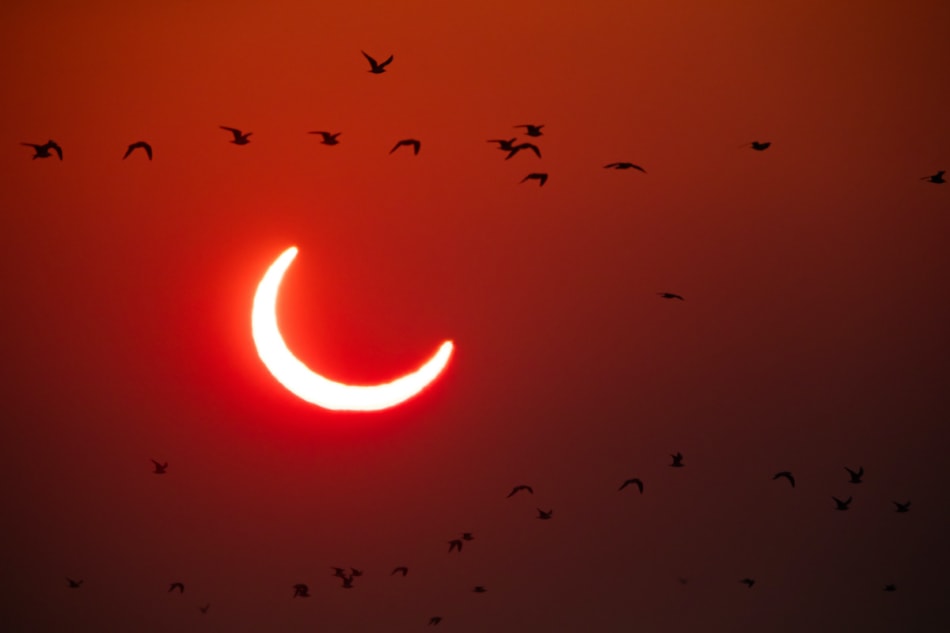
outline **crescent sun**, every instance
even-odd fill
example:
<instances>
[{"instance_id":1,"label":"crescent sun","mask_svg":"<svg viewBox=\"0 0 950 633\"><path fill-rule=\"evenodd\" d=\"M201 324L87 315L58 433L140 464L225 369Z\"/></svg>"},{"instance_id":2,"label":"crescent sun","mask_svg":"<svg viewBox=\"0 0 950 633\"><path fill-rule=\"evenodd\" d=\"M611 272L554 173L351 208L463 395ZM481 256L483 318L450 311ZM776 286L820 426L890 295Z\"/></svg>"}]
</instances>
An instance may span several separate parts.
<instances>
[{"instance_id":1,"label":"crescent sun","mask_svg":"<svg viewBox=\"0 0 950 633\"><path fill-rule=\"evenodd\" d=\"M451 341L443 342L436 353L417 369L390 382L372 385L349 385L331 380L311 370L290 351L282 336L277 323L276 308L278 290L285 273L297 254L298 248L290 247L279 256L269 268L257 287L252 310L252 333L259 357L270 372L286 389L303 400L326 409L344 411L375 411L385 409L402 403L419 393L439 376L448 363L454 347Z\"/></svg>"}]
</instances>

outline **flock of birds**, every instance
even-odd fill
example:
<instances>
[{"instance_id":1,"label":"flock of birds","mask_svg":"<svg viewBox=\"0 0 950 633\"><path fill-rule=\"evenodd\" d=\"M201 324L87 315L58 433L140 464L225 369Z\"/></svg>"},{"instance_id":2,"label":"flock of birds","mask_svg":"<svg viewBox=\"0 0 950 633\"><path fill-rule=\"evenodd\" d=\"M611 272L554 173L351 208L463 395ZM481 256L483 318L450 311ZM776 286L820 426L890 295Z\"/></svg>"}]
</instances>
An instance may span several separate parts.
<instances>
[{"instance_id":1,"label":"flock of birds","mask_svg":"<svg viewBox=\"0 0 950 633\"><path fill-rule=\"evenodd\" d=\"M505 161L524 151L532 153L541 158L541 150L533 141L518 142L517 137L486 140L506 152ZM33 159L46 159L54 155L63 160L63 148L52 139L42 144L21 143L34 149ZM362 569L331 567L331 576L339 579L343 589L354 589L356 579L364 575ZM233 136L229 142L239 146L249 145L251 133L233 127L219 126ZM474 540L472 532L463 532L459 537L448 540L448 553L461 553L465 543ZM137 150L142 150L150 161L153 157L153 147L146 141L136 141L128 146L122 158L127 159ZM363 52L373 74L382 74L393 61L393 54L381 62ZM320 136L322 145L333 146L340 144L340 132L317 130L308 133ZM402 147L410 147L414 155L419 155L422 141L412 138L398 140L390 151L390 155ZM621 493L631 487L636 489L640 495L644 494L644 481L638 477L630 477L621 482L617 490ZM604 169L631 170L647 173L643 166L627 161L619 161L605 164ZM532 139L543 136L544 125L531 123L513 126L524 130L524 135ZM288 587L293 591L287 593L293 598L307 598L311 596L310 587L305 583L296 583ZM513 487L506 497L534 495L533 486L520 484ZM522 183L531 180L543 187L549 178L547 172L531 172L522 179ZM849 475L848 484L857 485L863 482L864 470L861 466L856 470L845 467ZM832 497L835 511L848 511L853 501L853 495L846 498ZM784 470L774 473L772 480L785 480L794 490L797 481L791 471ZM946 170L942 170L920 179L936 184L944 184ZM770 149L772 142L753 141L743 145L760 152ZM537 507L536 519L546 521L552 520L554 510ZM168 462L153 461L153 474L160 475L167 474ZM683 455L678 452L671 455L670 468L684 468ZM895 513L909 513L911 502L894 500ZM169 584L168 592L185 593L185 584L179 580ZM671 292L657 292L662 299L685 301L684 296ZM409 566L396 566L389 575L405 577L409 572ZM77 590L82 587L84 580L66 577L68 588ZM737 581L750 589L756 585L757 579L745 576ZM436 615L428 618L428 626L440 625L444 617ZM475 585L471 591L484 594L488 589L483 585ZM896 584L885 584L882 589L888 592L896 591ZM211 605L207 603L198 607L201 613L207 613Z\"/></svg>"}]
</instances>

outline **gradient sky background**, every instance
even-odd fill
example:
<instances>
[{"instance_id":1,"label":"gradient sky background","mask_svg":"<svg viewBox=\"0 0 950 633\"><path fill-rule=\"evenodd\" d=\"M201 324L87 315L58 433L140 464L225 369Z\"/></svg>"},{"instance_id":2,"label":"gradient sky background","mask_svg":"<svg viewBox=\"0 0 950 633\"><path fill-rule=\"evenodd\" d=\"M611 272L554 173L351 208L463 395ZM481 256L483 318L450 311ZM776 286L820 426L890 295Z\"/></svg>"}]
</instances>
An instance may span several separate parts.
<instances>
[{"instance_id":1,"label":"gradient sky background","mask_svg":"<svg viewBox=\"0 0 950 633\"><path fill-rule=\"evenodd\" d=\"M419 631L440 614L439 631L943 631L948 622L948 366L950 189L920 179L950 165L950 5L944 2L287 2L8 2L0 13L0 187L4 354L0 616L5 631ZM285 392L258 360L249 330L252 295L267 266L290 244L301 249L282 286L279 318L290 347L313 368L343 381L375 383L416 367L447 337L458 347L445 375L415 400L382 414L329 414ZM544 123L540 159L523 152L510 160L485 140L520 135L520 123ZM66 160L34 160L20 141L60 143ZM342 591L330 565L364 568L354 591ZM371 75L359 50L395 60L384 75ZM154 145L155 161L121 155L137 139ZM249 146L234 146L219 124L254 131ZM461 554L447 554L447 541L465 530L476 535ZM406 136L422 140L421 154L388 150ZM614 160L638 162L649 174L602 169ZM616 488L633 475L644 479L645 494ZM545 187L518 181L535 170L551 174ZM844 465L867 470L864 484L850 485ZM855 497L849 512L835 512L831 495ZM342 131L334 148L307 131ZM309 583L313 598L292 599L293 583ZM521 482L535 486L534 496L504 496ZM151 458L170 462L167 476L153 476ZM740 146L753 140L774 142L765 153ZM770 475L793 470L797 489ZM685 469L668 468L675 451L683 451ZM894 500L914 502L908 514L894 513ZM537 521L536 507L555 510L552 521ZM411 567L406 579L388 575L396 564ZM680 292L687 301L664 301L660 291ZM173 580L186 583L184 595L167 593ZM80 590L66 588L66 576L85 580Z\"/></svg>"}]
</instances>

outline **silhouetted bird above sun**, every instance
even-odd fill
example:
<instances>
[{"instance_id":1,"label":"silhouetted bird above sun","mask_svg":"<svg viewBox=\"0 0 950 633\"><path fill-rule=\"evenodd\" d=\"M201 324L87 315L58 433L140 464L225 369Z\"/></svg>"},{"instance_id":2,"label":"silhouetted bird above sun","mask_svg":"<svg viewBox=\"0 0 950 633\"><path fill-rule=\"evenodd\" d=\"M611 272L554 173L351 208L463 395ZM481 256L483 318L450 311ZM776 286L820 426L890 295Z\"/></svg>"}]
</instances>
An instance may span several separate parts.
<instances>
[{"instance_id":1,"label":"silhouetted bird above sun","mask_svg":"<svg viewBox=\"0 0 950 633\"><path fill-rule=\"evenodd\" d=\"M521 151L525 149L529 149L535 153L538 158L541 158L541 154L539 148L535 145L531 143L521 143L511 147L508 154L505 159L507 160L511 158Z\"/></svg>"},{"instance_id":2,"label":"silhouetted bird above sun","mask_svg":"<svg viewBox=\"0 0 950 633\"><path fill-rule=\"evenodd\" d=\"M314 134L322 136L321 144L330 145L330 146L339 144L338 138L341 133L339 132L335 133L331 133L326 131L310 131L309 134Z\"/></svg>"},{"instance_id":3,"label":"silhouetted bird above sun","mask_svg":"<svg viewBox=\"0 0 950 633\"><path fill-rule=\"evenodd\" d=\"M837 499L839 498L833 496L832 497L836 504L836 508L834 509L841 511L845 511L849 509L849 506L853 499L849 496L846 500Z\"/></svg>"},{"instance_id":4,"label":"silhouetted bird above sun","mask_svg":"<svg viewBox=\"0 0 950 633\"><path fill-rule=\"evenodd\" d=\"M154 466L153 474L166 474L168 466L168 462L161 463L156 460L152 459Z\"/></svg>"},{"instance_id":5,"label":"silhouetted bird above sun","mask_svg":"<svg viewBox=\"0 0 950 633\"><path fill-rule=\"evenodd\" d=\"M844 467L848 472L850 476L850 480L849 483L857 484L862 483L862 478L864 474L864 470L862 466L856 471L851 469L847 467Z\"/></svg>"},{"instance_id":6,"label":"silhouetted bird above sun","mask_svg":"<svg viewBox=\"0 0 950 633\"><path fill-rule=\"evenodd\" d=\"M47 158L51 157L51 150L55 152L60 160L63 160L63 155L62 148L57 143L50 139L47 143L41 145L37 144L22 142L21 145L32 147L34 151L33 159L42 158Z\"/></svg>"},{"instance_id":7,"label":"silhouetted bird above sun","mask_svg":"<svg viewBox=\"0 0 950 633\"><path fill-rule=\"evenodd\" d=\"M450 554L454 550L461 552L463 543L462 539L454 539L449 541L450 546L449 551Z\"/></svg>"},{"instance_id":8,"label":"silhouetted bird above sun","mask_svg":"<svg viewBox=\"0 0 950 633\"><path fill-rule=\"evenodd\" d=\"M177 589L181 595L184 591L184 587L183 583L179 582L172 582L169 587L168 592L171 592Z\"/></svg>"},{"instance_id":9,"label":"silhouetted bird above sun","mask_svg":"<svg viewBox=\"0 0 950 633\"><path fill-rule=\"evenodd\" d=\"M902 503L894 501L892 502L896 507L896 513L904 513L909 512L909 508L912 502L908 501L906 503Z\"/></svg>"},{"instance_id":10,"label":"silhouetted bird above sun","mask_svg":"<svg viewBox=\"0 0 950 633\"><path fill-rule=\"evenodd\" d=\"M605 169L614 169L619 170L632 169L637 170L643 173L646 173L645 169L638 165L634 164L630 162L616 162L605 165Z\"/></svg>"},{"instance_id":11,"label":"silhouetted bird above sun","mask_svg":"<svg viewBox=\"0 0 950 633\"><path fill-rule=\"evenodd\" d=\"M795 481L794 477L791 472L787 471L782 471L773 475L772 479L776 480L780 478L784 478L788 480L792 488L796 487L795 486Z\"/></svg>"},{"instance_id":12,"label":"silhouetted bird above sun","mask_svg":"<svg viewBox=\"0 0 950 633\"><path fill-rule=\"evenodd\" d=\"M387 59L380 63L378 63L372 56L368 55L365 51L361 51L364 56L371 65L369 72L375 74L380 74L385 72L385 67L393 62L394 56L390 55Z\"/></svg>"},{"instance_id":13,"label":"silhouetted bird above sun","mask_svg":"<svg viewBox=\"0 0 950 633\"><path fill-rule=\"evenodd\" d=\"M541 128L545 127L543 124L539 125L528 124L514 125L513 127L518 128L526 128L525 135L533 137L538 137L542 135Z\"/></svg>"},{"instance_id":14,"label":"silhouetted bird above sun","mask_svg":"<svg viewBox=\"0 0 950 633\"><path fill-rule=\"evenodd\" d=\"M552 518L553 510L544 511L540 508L537 508L538 514L537 518L543 520L547 520Z\"/></svg>"},{"instance_id":15,"label":"silhouetted bird above sun","mask_svg":"<svg viewBox=\"0 0 950 633\"><path fill-rule=\"evenodd\" d=\"M414 154L415 156L419 153L421 146L421 141L414 139L405 139L397 142L395 146L391 149L390 154L394 153L399 147L404 146L412 146Z\"/></svg>"},{"instance_id":16,"label":"silhouetted bird above sun","mask_svg":"<svg viewBox=\"0 0 950 633\"><path fill-rule=\"evenodd\" d=\"M142 141L137 141L137 142L130 144L127 149L123 156L123 160L129 157L134 150L139 148L143 148L149 160L152 160L152 149L151 145L146 142Z\"/></svg>"},{"instance_id":17,"label":"silhouetted bird above sun","mask_svg":"<svg viewBox=\"0 0 950 633\"><path fill-rule=\"evenodd\" d=\"M941 170L930 176L926 176L921 178L922 180L926 180L931 183L938 184L944 184L946 181L943 175L947 172L945 170ZM38 156L34 156L35 159Z\"/></svg>"},{"instance_id":18,"label":"silhouetted bird above sun","mask_svg":"<svg viewBox=\"0 0 950 633\"><path fill-rule=\"evenodd\" d=\"M476 586L473 588L473 592L478 593L484 593L488 590L483 586Z\"/></svg>"},{"instance_id":19,"label":"silhouetted bird above sun","mask_svg":"<svg viewBox=\"0 0 950 633\"><path fill-rule=\"evenodd\" d=\"M201 613L206 614L208 611L210 607L210 603L198 607L201 612Z\"/></svg>"},{"instance_id":20,"label":"silhouetted bird above sun","mask_svg":"<svg viewBox=\"0 0 950 633\"><path fill-rule=\"evenodd\" d=\"M667 292L658 292L657 295L665 299L675 299L685 301L684 297L678 294Z\"/></svg>"},{"instance_id":21,"label":"silhouetted bird above sun","mask_svg":"<svg viewBox=\"0 0 950 633\"><path fill-rule=\"evenodd\" d=\"M442 617L440 616L434 616L429 619L428 626L433 626L437 625L442 621Z\"/></svg>"},{"instance_id":22,"label":"silhouetted bird above sun","mask_svg":"<svg viewBox=\"0 0 950 633\"><path fill-rule=\"evenodd\" d=\"M527 181L528 180L539 180L539 186L543 186L546 182L548 178L548 173L530 173L521 180L519 184Z\"/></svg>"},{"instance_id":23,"label":"silhouetted bird above sun","mask_svg":"<svg viewBox=\"0 0 950 633\"><path fill-rule=\"evenodd\" d=\"M507 140L503 139L491 139L486 142L493 143L498 143L498 149L502 150L509 151L513 149L513 145L517 139L516 138L512 138Z\"/></svg>"},{"instance_id":24,"label":"silhouetted bird above sun","mask_svg":"<svg viewBox=\"0 0 950 633\"><path fill-rule=\"evenodd\" d=\"M68 587L71 588L75 589L76 588L80 588L83 582L84 582L82 579L78 580L74 580L68 577L66 579L68 583Z\"/></svg>"},{"instance_id":25,"label":"silhouetted bird above sun","mask_svg":"<svg viewBox=\"0 0 950 633\"><path fill-rule=\"evenodd\" d=\"M533 488L528 485L516 485L507 496L509 498L521 491L526 491L531 494L533 494Z\"/></svg>"},{"instance_id":26,"label":"silhouetted bird above sun","mask_svg":"<svg viewBox=\"0 0 950 633\"><path fill-rule=\"evenodd\" d=\"M405 577L408 573L408 567L404 566L397 566L399 567L395 567L391 573L391 575L394 575L398 573Z\"/></svg>"},{"instance_id":27,"label":"silhouetted bird above sun","mask_svg":"<svg viewBox=\"0 0 950 633\"><path fill-rule=\"evenodd\" d=\"M640 494L644 493L643 492L643 485L642 481L638 478L632 478L624 481L617 491L621 491L629 485L635 485L639 490Z\"/></svg>"},{"instance_id":28,"label":"silhouetted bird above sun","mask_svg":"<svg viewBox=\"0 0 950 633\"><path fill-rule=\"evenodd\" d=\"M302 598L310 597L308 585L301 583L300 583L293 585L294 591L293 598L300 597L304 597Z\"/></svg>"},{"instance_id":29,"label":"silhouetted bird above sun","mask_svg":"<svg viewBox=\"0 0 950 633\"><path fill-rule=\"evenodd\" d=\"M763 151L769 148L772 142L763 142L753 141L748 144L753 150L758 151Z\"/></svg>"},{"instance_id":30,"label":"silhouetted bird above sun","mask_svg":"<svg viewBox=\"0 0 950 633\"><path fill-rule=\"evenodd\" d=\"M741 583L746 585L748 588L752 588L754 585L756 581L754 579L750 578L744 578L740 580Z\"/></svg>"},{"instance_id":31,"label":"silhouetted bird above sun","mask_svg":"<svg viewBox=\"0 0 950 633\"><path fill-rule=\"evenodd\" d=\"M682 462L683 458L682 453L678 452L674 454L671 454L672 462L670 465L672 467L682 467L684 466Z\"/></svg>"},{"instance_id":32,"label":"silhouetted bird above sun","mask_svg":"<svg viewBox=\"0 0 950 633\"><path fill-rule=\"evenodd\" d=\"M230 142L237 145L247 145L250 141L248 137L253 133L251 132L244 133L238 129L225 126L219 126L220 128L228 131L232 133L233 138Z\"/></svg>"}]
</instances>

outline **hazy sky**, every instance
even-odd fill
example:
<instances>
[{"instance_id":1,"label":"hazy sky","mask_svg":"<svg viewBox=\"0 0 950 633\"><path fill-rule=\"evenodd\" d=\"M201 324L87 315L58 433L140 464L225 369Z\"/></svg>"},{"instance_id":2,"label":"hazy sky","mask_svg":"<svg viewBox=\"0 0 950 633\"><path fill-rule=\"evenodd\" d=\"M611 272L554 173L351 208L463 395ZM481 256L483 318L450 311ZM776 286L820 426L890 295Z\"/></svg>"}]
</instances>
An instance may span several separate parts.
<instances>
[{"instance_id":1,"label":"hazy sky","mask_svg":"<svg viewBox=\"0 0 950 633\"><path fill-rule=\"evenodd\" d=\"M0 617L4 631L167 632L427 631L430 616L443 616L438 633L498 631L943 631L950 625L947 470L950 187L922 179L950 166L950 5L944 2L633 2L134 2L7 3L0 12L0 198L3 350ZM282 286L278 317L289 346L311 367L338 380L373 384L415 368L449 338L457 350L444 375L414 400L381 414L330 413L298 400L275 381L258 357L250 333L251 298L268 265L291 244L301 249ZM535 141L543 157L522 151L509 160L488 139ZM52 138L65 159L33 160L29 146ZM372 75L360 51L395 59L384 74ZM364 569L346 592L329 566ZM154 160L122 154L138 139L153 144ZM249 145L235 146L221 124L253 132ZM420 154L390 148L404 137L422 141ZM341 132L339 146L325 146L311 130ZM640 164L648 173L603 169L616 160ZM448 553L448 540L473 532L462 553ZM850 484L844 466L865 468L864 483ZM617 488L629 476L642 478L645 492ZM520 180L533 171L550 175L545 186ZM848 512L836 511L832 496L854 498ZM295 583L308 583L312 598L292 598ZM531 484L535 493L505 497L515 484ZM151 459L169 462L167 475L153 475ZM514 125L544 124L536 139ZM770 477L792 470L797 486ZM686 467L668 466L678 450Z\"/></svg>"}]
</instances>

